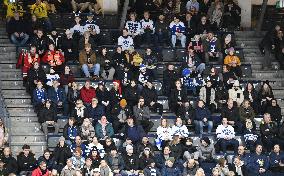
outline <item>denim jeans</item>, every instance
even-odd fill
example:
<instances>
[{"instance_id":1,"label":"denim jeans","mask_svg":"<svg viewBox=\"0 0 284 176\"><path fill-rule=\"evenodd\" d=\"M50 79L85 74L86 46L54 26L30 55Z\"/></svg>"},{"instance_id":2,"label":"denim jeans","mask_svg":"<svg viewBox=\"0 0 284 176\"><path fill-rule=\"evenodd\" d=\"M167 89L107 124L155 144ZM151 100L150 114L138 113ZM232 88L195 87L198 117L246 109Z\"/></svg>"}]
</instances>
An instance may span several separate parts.
<instances>
[{"instance_id":1,"label":"denim jeans","mask_svg":"<svg viewBox=\"0 0 284 176\"><path fill-rule=\"evenodd\" d=\"M195 124L195 128L196 134L200 134L201 135L203 134L203 130L204 126L208 126L208 133L211 133L213 126L213 121L209 121L206 123L202 122L204 121L199 121L195 120L194 122Z\"/></svg>"},{"instance_id":2,"label":"denim jeans","mask_svg":"<svg viewBox=\"0 0 284 176\"><path fill-rule=\"evenodd\" d=\"M174 48L176 45L176 41L177 39L181 41L181 44L183 48L185 48L186 42L186 36L182 34L181 36L172 35L171 39L172 45Z\"/></svg>"},{"instance_id":3,"label":"denim jeans","mask_svg":"<svg viewBox=\"0 0 284 176\"><path fill-rule=\"evenodd\" d=\"M18 37L14 34L11 35L11 39L12 43L18 46L24 46L28 40L29 39L29 35L24 33L25 34L21 37Z\"/></svg>"},{"instance_id":4,"label":"denim jeans","mask_svg":"<svg viewBox=\"0 0 284 176\"><path fill-rule=\"evenodd\" d=\"M94 64L92 68L89 68L87 64L83 64L82 66L82 70L84 73L86 77L90 77L90 72L92 72L95 74L93 75L99 76L100 68L100 64Z\"/></svg>"}]
</instances>

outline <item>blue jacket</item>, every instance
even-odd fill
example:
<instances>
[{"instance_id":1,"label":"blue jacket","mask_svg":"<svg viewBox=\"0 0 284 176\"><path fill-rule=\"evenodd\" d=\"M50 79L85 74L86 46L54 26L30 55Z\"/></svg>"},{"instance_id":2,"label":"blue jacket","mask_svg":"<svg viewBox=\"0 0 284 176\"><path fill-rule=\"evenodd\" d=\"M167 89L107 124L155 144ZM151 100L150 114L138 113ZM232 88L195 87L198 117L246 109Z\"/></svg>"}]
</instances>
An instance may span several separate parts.
<instances>
[{"instance_id":1,"label":"blue jacket","mask_svg":"<svg viewBox=\"0 0 284 176\"><path fill-rule=\"evenodd\" d=\"M211 120L211 114L208 108L206 107L203 108L197 107L195 111L196 115L195 113L195 118L194 120L201 121L204 119L202 118L207 118L207 120Z\"/></svg>"},{"instance_id":2,"label":"blue jacket","mask_svg":"<svg viewBox=\"0 0 284 176\"><path fill-rule=\"evenodd\" d=\"M167 166L166 165L163 169L162 167L161 174L162 172L162 176L182 176L181 172L178 168L173 166L172 168L171 168Z\"/></svg>"},{"instance_id":3,"label":"blue jacket","mask_svg":"<svg viewBox=\"0 0 284 176\"><path fill-rule=\"evenodd\" d=\"M35 90L34 88L33 95L33 101L34 105L36 105L41 104L44 99L44 102L47 98L47 93L45 89L42 89L40 90L36 88Z\"/></svg>"},{"instance_id":4,"label":"blue jacket","mask_svg":"<svg viewBox=\"0 0 284 176\"><path fill-rule=\"evenodd\" d=\"M268 157L264 154L257 155L255 152L254 154L252 154L249 161L248 165L247 169L248 168L249 173L253 173L257 175L259 175L259 170L260 168L264 168L267 171L269 167L269 162Z\"/></svg>"},{"instance_id":5,"label":"blue jacket","mask_svg":"<svg viewBox=\"0 0 284 176\"><path fill-rule=\"evenodd\" d=\"M65 103L67 99L66 100L66 95L63 89L62 88L58 88L57 93L54 88L55 87L52 87L48 89L48 97L53 103L58 104L59 101L63 102L64 103Z\"/></svg>"},{"instance_id":6,"label":"blue jacket","mask_svg":"<svg viewBox=\"0 0 284 176\"><path fill-rule=\"evenodd\" d=\"M85 157L86 157L87 152L87 148L85 144L82 143L80 146L77 146L75 142L74 145L73 143L70 147L71 152L74 153L76 148L79 147L81 148L82 152L82 156Z\"/></svg>"},{"instance_id":7,"label":"blue jacket","mask_svg":"<svg viewBox=\"0 0 284 176\"><path fill-rule=\"evenodd\" d=\"M171 32L171 35L175 35L176 32L183 33L185 33L185 28L186 30L184 23L182 22L180 22L177 24L173 22L172 22L169 27Z\"/></svg>"},{"instance_id":8,"label":"blue jacket","mask_svg":"<svg viewBox=\"0 0 284 176\"><path fill-rule=\"evenodd\" d=\"M282 162L283 164L284 160L284 153L282 152L281 151L279 155L278 156L275 152L271 152L270 156L269 154L269 159L270 167L278 167L280 162Z\"/></svg>"},{"instance_id":9,"label":"blue jacket","mask_svg":"<svg viewBox=\"0 0 284 176\"><path fill-rule=\"evenodd\" d=\"M98 106L94 108L91 106L88 107L86 112L87 116L87 117L92 118L94 123L96 123L105 113L103 107L100 105L96 105Z\"/></svg>"}]
</instances>

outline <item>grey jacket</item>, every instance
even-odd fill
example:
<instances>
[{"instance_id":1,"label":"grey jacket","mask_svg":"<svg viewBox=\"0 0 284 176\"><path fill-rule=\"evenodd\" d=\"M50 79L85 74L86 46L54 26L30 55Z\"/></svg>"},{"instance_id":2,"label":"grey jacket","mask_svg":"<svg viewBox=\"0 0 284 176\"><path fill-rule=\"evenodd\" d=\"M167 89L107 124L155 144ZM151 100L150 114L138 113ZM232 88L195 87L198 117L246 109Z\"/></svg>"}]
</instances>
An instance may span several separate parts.
<instances>
[{"instance_id":1,"label":"grey jacket","mask_svg":"<svg viewBox=\"0 0 284 176\"><path fill-rule=\"evenodd\" d=\"M150 118L150 111L148 106L143 106L142 108L138 108L137 104L136 106L133 107L133 111L134 115L137 120L149 120Z\"/></svg>"}]
</instances>

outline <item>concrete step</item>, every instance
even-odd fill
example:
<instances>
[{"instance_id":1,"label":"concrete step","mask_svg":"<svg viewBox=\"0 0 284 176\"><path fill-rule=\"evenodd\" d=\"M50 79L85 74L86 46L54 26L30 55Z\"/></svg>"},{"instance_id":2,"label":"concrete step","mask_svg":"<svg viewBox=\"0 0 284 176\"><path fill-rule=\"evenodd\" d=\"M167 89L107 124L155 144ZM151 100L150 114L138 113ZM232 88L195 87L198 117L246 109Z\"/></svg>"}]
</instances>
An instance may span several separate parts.
<instances>
[{"instance_id":1,"label":"concrete step","mask_svg":"<svg viewBox=\"0 0 284 176\"><path fill-rule=\"evenodd\" d=\"M241 36L243 37L237 37L237 39L235 40L240 41L251 41L262 42L260 41L264 38L258 37L245 37Z\"/></svg>"},{"instance_id":2,"label":"concrete step","mask_svg":"<svg viewBox=\"0 0 284 176\"><path fill-rule=\"evenodd\" d=\"M31 98L29 94L25 93L23 93L19 92L19 93L16 91L11 90L9 93L5 94L4 93L4 98L7 99L29 99ZM6 90L5 92L7 92Z\"/></svg>"},{"instance_id":3,"label":"concrete step","mask_svg":"<svg viewBox=\"0 0 284 176\"><path fill-rule=\"evenodd\" d=\"M45 142L46 139L44 135L42 135L34 136L35 135L27 136L29 135L25 136L21 135L17 136L18 135L13 135L11 138L11 142L14 143L15 143L19 141L26 142L26 143L41 142Z\"/></svg>"},{"instance_id":4,"label":"concrete step","mask_svg":"<svg viewBox=\"0 0 284 176\"><path fill-rule=\"evenodd\" d=\"M23 86L23 81L21 80L16 80L12 81L8 80L2 80L2 85L3 87L8 86L13 87L11 88L15 87L17 89L16 87L23 87L22 84Z\"/></svg>"},{"instance_id":5,"label":"concrete step","mask_svg":"<svg viewBox=\"0 0 284 176\"><path fill-rule=\"evenodd\" d=\"M0 66L1 69L16 69L16 64L11 63L5 64L2 63Z\"/></svg>"},{"instance_id":6,"label":"concrete step","mask_svg":"<svg viewBox=\"0 0 284 176\"><path fill-rule=\"evenodd\" d=\"M36 114L32 108L8 108L9 112L10 115L13 116L23 117L24 115L24 117L29 116L36 116Z\"/></svg>"},{"instance_id":7,"label":"concrete step","mask_svg":"<svg viewBox=\"0 0 284 176\"><path fill-rule=\"evenodd\" d=\"M242 64L251 64L251 68L254 70L261 70L263 66L262 62L252 62L254 63L250 62L242 62Z\"/></svg>"},{"instance_id":8,"label":"concrete step","mask_svg":"<svg viewBox=\"0 0 284 176\"><path fill-rule=\"evenodd\" d=\"M237 46L244 47L244 48L248 46L254 46L258 47L259 43L259 41L257 40L243 40L237 39L236 42Z\"/></svg>"},{"instance_id":9,"label":"concrete step","mask_svg":"<svg viewBox=\"0 0 284 176\"><path fill-rule=\"evenodd\" d=\"M22 117L18 116L10 116L11 120L12 123L21 122L21 123L32 122L38 122L38 118L35 114L34 116L20 116Z\"/></svg>"},{"instance_id":10,"label":"concrete step","mask_svg":"<svg viewBox=\"0 0 284 176\"><path fill-rule=\"evenodd\" d=\"M11 54L11 57L10 59L6 59L2 60L1 58L0 63L1 64L15 64L16 66L17 62L17 59L16 61L15 56L12 56L14 54Z\"/></svg>"},{"instance_id":11,"label":"concrete step","mask_svg":"<svg viewBox=\"0 0 284 176\"><path fill-rule=\"evenodd\" d=\"M253 79L254 78L261 79L268 79L268 80L272 78L279 78L284 77L283 71L281 74L281 72L273 71L275 72L269 71L266 72L258 70L254 70L252 74Z\"/></svg>"},{"instance_id":12,"label":"concrete step","mask_svg":"<svg viewBox=\"0 0 284 176\"><path fill-rule=\"evenodd\" d=\"M245 61L248 62L254 63L257 62L263 62L264 58L264 56L245 56Z\"/></svg>"},{"instance_id":13,"label":"concrete step","mask_svg":"<svg viewBox=\"0 0 284 176\"><path fill-rule=\"evenodd\" d=\"M31 104L31 99L14 99L10 98L12 99L5 99L5 103L8 104L18 104L16 105L25 104Z\"/></svg>"},{"instance_id":14,"label":"concrete step","mask_svg":"<svg viewBox=\"0 0 284 176\"><path fill-rule=\"evenodd\" d=\"M15 79L22 79L23 77L21 72L14 72L10 71L12 72L5 72L1 73L1 76L2 80L7 80L12 79L10 80Z\"/></svg>"},{"instance_id":15,"label":"concrete step","mask_svg":"<svg viewBox=\"0 0 284 176\"><path fill-rule=\"evenodd\" d=\"M25 126L25 128L35 128L33 127L41 128L41 125L37 122L27 122L25 123L19 122L15 122L11 124L12 128L14 127L15 128L21 128L24 123Z\"/></svg>"},{"instance_id":16,"label":"concrete step","mask_svg":"<svg viewBox=\"0 0 284 176\"><path fill-rule=\"evenodd\" d=\"M250 37L248 38L252 37L255 37L255 31L234 31L234 33L237 38L242 37ZM266 31L260 31L262 32L258 32L258 34L261 38L261 35L263 37L266 33Z\"/></svg>"},{"instance_id":17,"label":"concrete step","mask_svg":"<svg viewBox=\"0 0 284 176\"><path fill-rule=\"evenodd\" d=\"M2 45L0 43L0 52L3 53L16 52L16 47L13 45L6 45L8 46Z\"/></svg>"},{"instance_id":18,"label":"concrete step","mask_svg":"<svg viewBox=\"0 0 284 176\"><path fill-rule=\"evenodd\" d=\"M257 54L257 56L261 56L261 53L259 49L253 48L245 48L247 47L243 48L243 52L246 57L246 54Z\"/></svg>"},{"instance_id":19,"label":"concrete step","mask_svg":"<svg viewBox=\"0 0 284 176\"><path fill-rule=\"evenodd\" d=\"M18 126L13 126L10 131L11 136L12 135L16 134L17 135L22 135L24 136L28 134L29 135L33 134L36 135L34 134L40 135L42 134L43 136L43 133L40 128L39 124L37 125L32 126L28 126L29 123L22 123Z\"/></svg>"},{"instance_id":20,"label":"concrete step","mask_svg":"<svg viewBox=\"0 0 284 176\"><path fill-rule=\"evenodd\" d=\"M1 62L10 61L11 61L11 60L15 62L16 60L17 62L17 57L18 57L16 53L16 49L15 51L5 52L1 52L0 58L1 60Z\"/></svg>"}]
</instances>

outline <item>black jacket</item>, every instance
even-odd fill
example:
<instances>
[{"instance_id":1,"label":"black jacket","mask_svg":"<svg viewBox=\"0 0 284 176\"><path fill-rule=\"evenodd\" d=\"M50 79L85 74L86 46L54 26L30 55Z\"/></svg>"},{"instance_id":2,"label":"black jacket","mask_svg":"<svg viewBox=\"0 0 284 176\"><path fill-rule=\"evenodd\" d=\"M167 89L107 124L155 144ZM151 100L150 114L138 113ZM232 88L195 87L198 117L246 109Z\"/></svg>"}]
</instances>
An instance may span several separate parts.
<instances>
[{"instance_id":1,"label":"black jacket","mask_svg":"<svg viewBox=\"0 0 284 176\"><path fill-rule=\"evenodd\" d=\"M111 96L109 91L105 88L104 87L104 91L101 91L101 90L97 88L96 91L96 96L98 100L99 104L102 104L102 101L105 101L106 102L111 100Z\"/></svg>"},{"instance_id":2,"label":"black jacket","mask_svg":"<svg viewBox=\"0 0 284 176\"><path fill-rule=\"evenodd\" d=\"M48 40L47 38L43 36L40 38L39 38L36 36L35 35L33 39L32 37L31 44L31 46L36 46L38 52L39 50L42 51L46 51L48 47Z\"/></svg>"},{"instance_id":3,"label":"black jacket","mask_svg":"<svg viewBox=\"0 0 284 176\"><path fill-rule=\"evenodd\" d=\"M270 122L269 124L265 123L260 124L260 130L262 139L263 138L272 138L276 136L278 132L277 124L274 122ZM267 131L265 130L270 129Z\"/></svg>"},{"instance_id":4,"label":"black jacket","mask_svg":"<svg viewBox=\"0 0 284 176\"><path fill-rule=\"evenodd\" d=\"M25 21L24 21L20 19L19 20L11 19L8 24L7 29L7 33L10 35L16 32L21 33L21 32L25 33L28 31L25 29L28 29L24 26L26 25Z\"/></svg>"},{"instance_id":5,"label":"black jacket","mask_svg":"<svg viewBox=\"0 0 284 176\"><path fill-rule=\"evenodd\" d=\"M121 66L119 65L124 65L124 67L127 63L127 59L126 61L125 53L124 52L120 53L115 52L112 57L112 61L113 59L115 69L119 67Z\"/></svg>"},{"instance_id":6,"label":"black jacket","mask_svg":"<svg viewBox=\"0 0 284 176\"><path fill-rule=\"evenodd\" d=\"M238 122L240 120L239 109L239 108L234 106L234 107L230 109L227 107L223 108L221 114L222 118L227 118L229 122L230 121Z\"/></svg>"},{"instance_id":7,"label":"black jacket","mask_svg":"<svg viewBox=\"0 0 284 176\"><path fill-rule=\"evenodd\" d=\"M52 121L57 122L58 119L57 116L56 110L52 105L49 109L45 107L42 108L39 113L39 123L43 123L47 121Z\"/></svg>"},{"instance_id":8,"label":"black jacket","mask_svg":"<svg viewBox=\"0 0 284 176\"><path fill-rule=\"evenodd\" d=\"M281 109L278 105L276 106L268 106L266 112L270 114L271 116L272 121L277 122L280 126L280 121L282 120Z\"/></svg>"},{"instance_id":9,"label":"black jacket","mask_svg":"<svg viewBox=\"0 0 284 176\"><path fill-rule=\"evenodd\" d=\"M72 51L72 53L78 53L78 45L77 45L75 40L73 38L69 39L66 37L62 37L61 44L61 48L64 53L65 55L65 53L69 53L68 50L69 49L73 50Z\"/></svg>"},{"instance_id":10,"label":"black jacket","mask_svg":"<svg viewBox=\"0 0 284 176\"><path fill-rule=\"evenodd\" d=\"M2 159L5 164L4 166L7 170L8 174L13 173L15 173L15 175L18 171L18 166L17 162L15 158L11 156L7 157L3 156Z\"/></svg>"},{"instance_id":11,"label":"black jacket","mask_svg":"<svg viewBox=\"0 0 284 176\"><path fill-rule=\"evenodd\" d=\"M183 154L184 148L184 147L181 143L177 143L179 144L170 145L170 147L172 155L176 160L181 158Z\"/></svg>"},{"instance_id":12,"label":"black jacket","mask_svg":"<svg viewBox=\"0 0 284 176\"><path fill-rule=\"evenodd\" d=\"M141 96L144 97L145 103L146 106L150 106L150 104L153 100L153 102L157 102L157 97L158 99L157 93L154 87L152 87L152 89L147 88L149 87L144 87L141 93Z\"/></svg>"},{"instance_id":13,"label":"black jacket","mask_svg":"<svg viewBox=\"0 0 284 176\"><path fill-rule=\"evenodd\" d=\"M58 144L55 149L53 153L54 157L53 157L57 165L61 164L61 165L65 166L66 164L67 159L71 157L72 157L72 153L71 152L70 147L67 146L67 144L63 144L65 145L62 147Z\"/></svg>"},{"instance_id":14,"label":"black jacket","mask_svg":"<svg viewBox=\"0 0 284 176\"><path fill-rule=\"evenodd\" d=\"M135 153L130 156L126 154L124 155L123 156L125 167L124 169L128 171L131 170L138 170L139 159Z\"/></svg>"},{"instance_id":15,"label":"black jacket","mask_svg":"<svg viewBox=\"0 0 284 176\"><path fill-rule=\"evenodd\" d=\"M181 106L177 112L177 116L182 118L182 119L187 121L189 119L193 120L194 118L195 120L195 110L190 104L190 106L186 108L185 106Z\"/></svg>"},{"instance_id":16,"label":"black jacket","mask_svg":"<svg viewBox=\"0 0 284 176\"><path fill-rule=\"evenodd\" d=\"M179 79L179 73L177 71L173 70L173 71L166 69L163 73L163 87L167 87L171 89L173 89L175 86L175 81Z\"/></svg>"},{"instance_id":17,"label":"black jacket","mask_svg":"<svg viewBox=\"0 0 284 176\"><path fill-rule=\"evenodd\" d=\"M124 92L125 98L127 101L131 101L135 103L133 104L137 104L134 102L137 102L139 97L138 93L138 89L137 86L133 87L132 87L129 85L128 85L125 90Z\"/></svg>"},{"instance_id":18,"label":"black jacket","mask_svg":"<svg viewBox=\"0 0 284 176\"><path fill-rule=\"evenodd\" d=\"M33 153L28 153L30 154L26 157L22 151L17 157L18 166L19 172L24 171L31 171L35 169L37 164L36 161L36 160Z\"/></svg>"},{"instance_id":19,"label":"black jacket","mask_svg":"<svg viewBox=\"0 0 284 176\"><path fill-rule=\"evenodd\" d=\"M185 101L187 97L187 93L185 89L182 88L180 92L180 94L179 96L179 91L177 89L173 89L171 92L170 99L170 104L174 104L178 102L183 102Z\"/></svg>"},{"instance_id":20,"label":"black jacket","mask_svg":"<svg viewBox=\"0 0 284 176\"><path fill-rule=\"evenodd\" d=\"M70 104L75 104L78 99L80 99L80 92L78 89L75 97L74 90L73 89L69 89L67 95L67 99Z\"/></svg>"}]
</instances>

